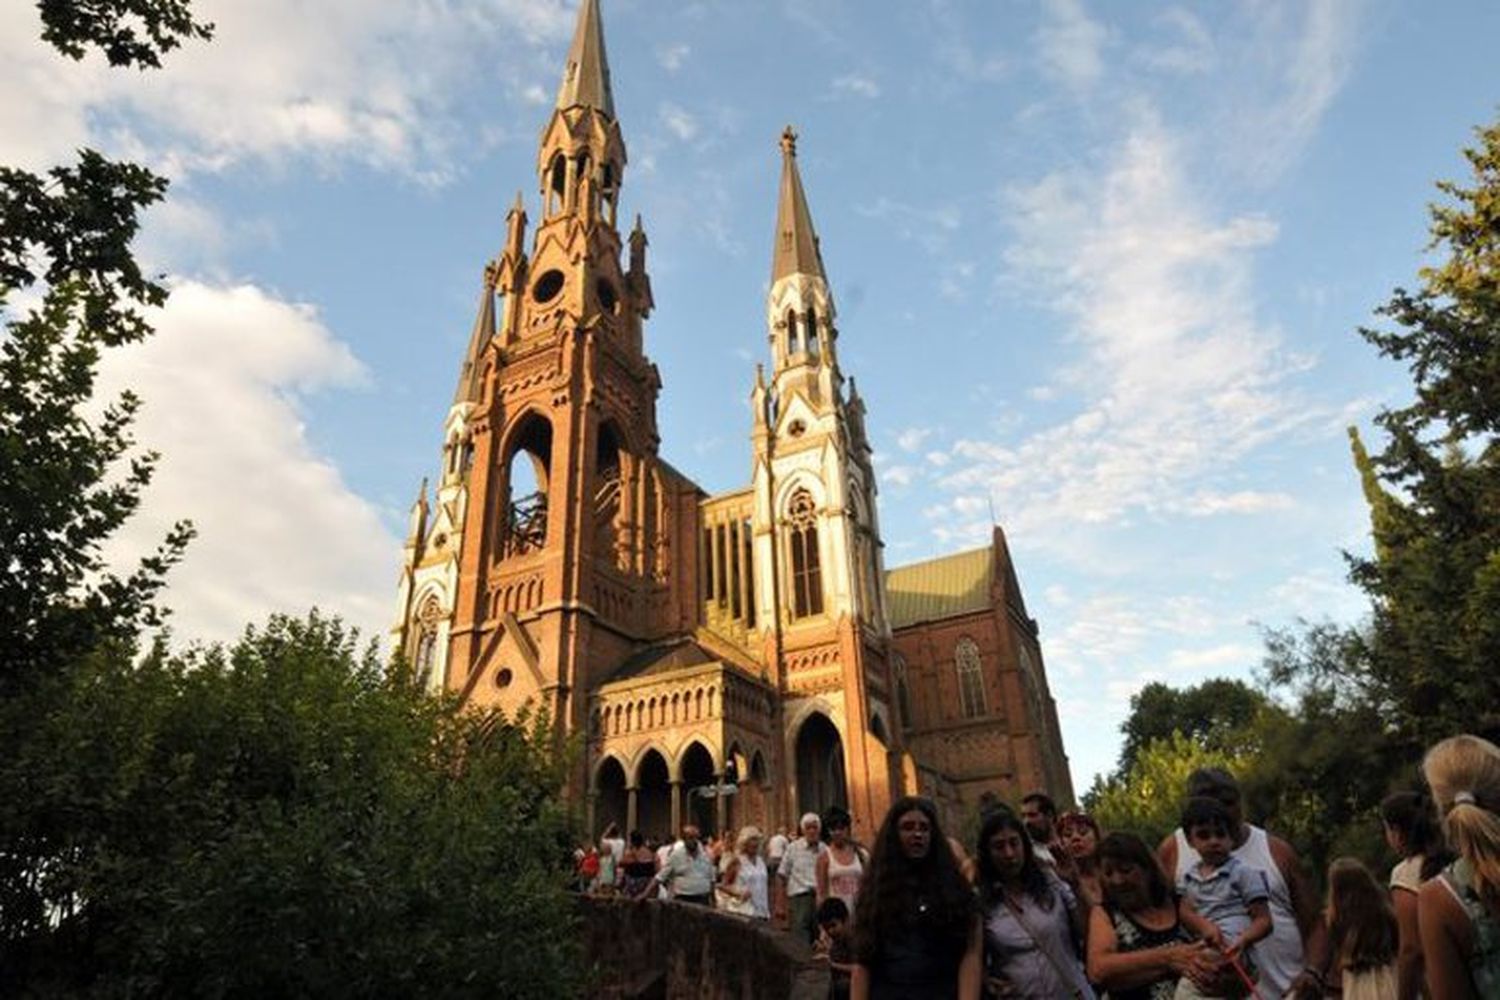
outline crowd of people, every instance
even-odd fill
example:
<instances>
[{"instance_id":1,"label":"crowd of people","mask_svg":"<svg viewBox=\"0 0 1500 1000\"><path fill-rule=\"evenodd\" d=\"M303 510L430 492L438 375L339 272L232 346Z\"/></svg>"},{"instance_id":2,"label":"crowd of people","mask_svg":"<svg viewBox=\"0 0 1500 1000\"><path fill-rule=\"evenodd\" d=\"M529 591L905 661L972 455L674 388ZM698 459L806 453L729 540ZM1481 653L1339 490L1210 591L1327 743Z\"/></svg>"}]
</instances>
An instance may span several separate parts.
<instances>
[{"instance_id":1,"label":"crowd of people","mask_svg":"<svg viewBox=\"0 0 1500 1000\"><path fill-rule=\"evenodd\" d=\"M839 808L803 816L797 828L764 834L754 826L705 841L690 824L676 841L655 846L632 832L628 846L614 825L577 857L580 889L716 907L799 935L831 966L832 997L865 1000L1104 997L1127 1000L1210 997L1381 1000L1500 998L1500 748L1476 736L1448 738L1427 751L1422 767L1425 790L1392 794L1381 806L1386 841L1400 860L1383 880L1358 858L1340 857L1328 867L1325 897L1318 899L1292 845L1246 820L1235 777L1220 769L1197 770L1188 779L1179 828L1154 848L1129 831L1105 831L1083 811L1061 814L1043 792L1026 795L1017 811L997 803L983 814L972 854L945 833L932 801L905 797L891 807L868 848L854 841L849 813Z\"/></svg>"}]
</instances>

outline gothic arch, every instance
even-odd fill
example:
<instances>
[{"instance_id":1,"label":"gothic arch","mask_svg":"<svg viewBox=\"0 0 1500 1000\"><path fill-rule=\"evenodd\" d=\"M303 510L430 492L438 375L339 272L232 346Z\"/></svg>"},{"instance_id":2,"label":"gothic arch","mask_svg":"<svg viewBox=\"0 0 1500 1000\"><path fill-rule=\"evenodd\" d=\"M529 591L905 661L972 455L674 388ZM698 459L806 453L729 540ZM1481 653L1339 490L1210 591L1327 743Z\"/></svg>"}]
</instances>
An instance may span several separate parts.
<instances>
[{"instance_id":1,"label":"gothic arch","mask_svg":"<svg viewBox=\"0 0 1500 1000\"><path fill-rule=\"evenodd\" d=\"M673 780L684 781L682 766L692 753L695 746L701 748L706 755L715 774L722 773L722 758L704 737L695 734L687 737L678 748L677 754L671 760L671 773Z\"/></svg>"},{"instance_id":2,"label":"gothic arch","mask_svg":"<svg viewBox=\"0 0 1500 1000\"><path fill-rule=\"evenodd\" d=\"M791 473L777 486L773 508L773 518L779 520L783 518L792 495L799 489L806 490L812 497L818 509L824 508L828 502L825 488L821 479L814 473L805 469L800 469Z\"/></svg>"},{"instance_id":3,"label":"gothic arch","mask_svg":"<svg viewBox=\"0 0 1500 1000\"><path fill-rule=\"evenodd\" d=\"M965 718L976 718L984 715L987 711L983 666L977 643L966 634L956 642L954 653L954 666L959 694L961 710Z\"/></svg>"},{"instance_id":4,"label":"gothic arch","mask_svg":"<svg viewBox=\"0 0 1500 1000\"><path fill-rule=\"evenodd\" d=\"M618 751L610 750L603 753L594 763L590 776L590 789L595 791L599 790L599 781L601 773L606 764L611 761L618 765L627 785L634 781L632 767Z\"/></svg>"},{"instance_id":5,"label":"gothic arch","mask_svg":"<svg viewBox=\"0 0 1500 1000\"><path fill-rule=\"evenodd\" d=\"M553 442L553 428L550 420L534 409L527 409L511 424L501 453L504 472L502 516L499 521L505 555L516 555L545 546L550 520L551 473Z\"/></svg>"},{"instance_id":6,"label":"gothic arch","mask_svg":"<svg viewBox=\"0 0 1500 1000\"><path fill-rule=\"evenodd\" d=\"M821 814L834 804L848 809L849 797L843 734L829 715L815 711L807 714L795 731L792 756L796 769L796 805L798 813L813 811Z\"/></svg>"}]
</instances>

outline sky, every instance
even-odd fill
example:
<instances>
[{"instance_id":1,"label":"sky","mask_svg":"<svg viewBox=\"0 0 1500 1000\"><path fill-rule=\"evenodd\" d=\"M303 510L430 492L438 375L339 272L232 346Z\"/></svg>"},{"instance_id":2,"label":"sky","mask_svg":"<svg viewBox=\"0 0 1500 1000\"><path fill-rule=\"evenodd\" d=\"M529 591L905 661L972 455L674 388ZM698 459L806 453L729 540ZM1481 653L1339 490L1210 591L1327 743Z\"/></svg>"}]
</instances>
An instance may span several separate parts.
<instances>
[{"instance_id":1,"label":"sky","mask_svg":"<svg viewBox=\"0 0 1500 1000\"><path fill-rule=\"evenodd\" d=\"M658 409L665 457L713 493L748 483L752 365L768 356L765 317L782 127L797 127L799 160L839 313L841 363L867 401L888 567L985 543L993 515L1005 528L1043 652L1078 790L1114 764L1131 695L1147 683L1253 676L1262 656L1261 630L1305 618L1356 621L1366 605L1345 580L1344 551L1365 551L1369 530L1345 430L1406 399L1410 379L1357 336L1392 288L1418 280L1434 180L1467 176L1461 150L1500 107L1500 5L1484 2L1087 3L1082 0L700 0L602 0L615 101L628 150L621 218L644 217L655 301L645 343L665 382ZM436 472L442 428L488 260L498 252L516 191L537 217L536 141L551 109L573 25L574 0L196 0L218 32L149 74L64 59L42 45L32 4L0 6L0 163L39 170L88 145L147 163L173 180L167 200L148 214L137 250L174 288L151 340L108 359L104 390L132 387L146 400L136 437L163 457L144 507L109 549L122 565L154 547L175 519L191 517L200 532L166 594L179 640L227 640L271 612L321 607L377 635L390 628L406 514L423 476Z\"/></svg>"}]
</instances>

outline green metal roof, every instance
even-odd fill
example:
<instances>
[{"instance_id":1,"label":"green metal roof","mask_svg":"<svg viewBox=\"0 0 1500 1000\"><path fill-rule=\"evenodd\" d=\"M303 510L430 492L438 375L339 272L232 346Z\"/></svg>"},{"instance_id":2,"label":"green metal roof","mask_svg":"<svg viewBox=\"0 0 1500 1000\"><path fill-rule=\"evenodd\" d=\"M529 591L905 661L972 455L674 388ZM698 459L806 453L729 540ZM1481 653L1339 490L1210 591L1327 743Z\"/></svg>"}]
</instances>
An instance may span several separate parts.
<instances>
[{"instance_id":1,"label":"green metal roof","mask_svg":"<svg viewBox=\"0 0 1500 1000\"><path fill-rule=\"evenodd\" d=\"M990 606L990 593L993 576L994 552L989 546L887 570L886 574L887 614L892 628L984 610Z\"/></svg>"}]
</instances>

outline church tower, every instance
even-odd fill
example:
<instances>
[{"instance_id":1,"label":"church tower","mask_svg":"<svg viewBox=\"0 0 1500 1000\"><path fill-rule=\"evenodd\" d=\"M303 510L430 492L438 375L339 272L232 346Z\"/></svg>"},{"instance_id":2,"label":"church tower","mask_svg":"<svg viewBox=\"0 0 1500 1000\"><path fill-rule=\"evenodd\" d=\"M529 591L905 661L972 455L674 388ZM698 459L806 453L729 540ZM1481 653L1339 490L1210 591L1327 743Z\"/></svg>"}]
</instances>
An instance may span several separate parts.
<instances>
[{"instance_id":1,"label":"church tower","mask_svg":"<svg viewBox=\"0 0 1500 1000\"><path fill-rule=\"evenodd\" d=\"M767 317L772 362L769 381L758 368L752 393L753 484L756 602L766 662L776 666L774 681L785 693L784 717L788 770L796 769L795 810L842 798L860 817L882 817L900 780L900 727L893 724L887 652L891 632L886 617L874 475L861 402L851 378L847 383L838 364L836 311L797 163L795 134L789 127L781 137L782 167ZM830 722L837 731L836 761L821 751L815 729Z\"/></svg>"},{"instance_id":2,"label":"church tower","mask_svg":"<svg viewBox=\"0 0 1500 1000\"><path fill-rule=\"evenodd\" d=\"M583 0L554 109L541 134L536 168L540 192L539 220L527 246L528 217L520 195L507 216L504 249L484 270L482 299L446 432L444 474L427 539L442 522L455 576L451 609L432 667L441 684L476 705L497 705L512 712L528 702L551 712L566 733L584 725L587 692L605 670L666 628L681 627L667 594L667 580L676 572L668 539L676 518L657 456L657 371L643 353L642 324L653 306L646 266L646 237L638 218L626 244L617 227L626 149L615 112L597 0ZM421 595L411 588L401 640L415 653L421 644Z\"/></svg>"}]
</instances>

